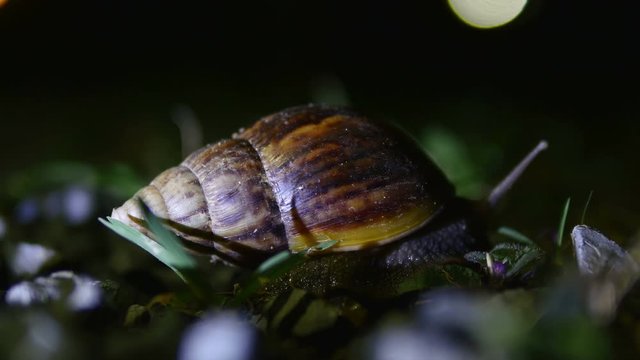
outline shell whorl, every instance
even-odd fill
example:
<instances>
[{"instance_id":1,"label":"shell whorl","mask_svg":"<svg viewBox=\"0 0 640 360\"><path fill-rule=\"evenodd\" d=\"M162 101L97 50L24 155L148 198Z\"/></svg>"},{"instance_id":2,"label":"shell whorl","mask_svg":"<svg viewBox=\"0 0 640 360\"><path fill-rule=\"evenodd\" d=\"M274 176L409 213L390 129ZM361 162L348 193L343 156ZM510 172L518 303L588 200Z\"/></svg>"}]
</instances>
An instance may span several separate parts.
<instances>
[{"instance_id":1,"label":"shell whorl","mask_svg":"<svg viewBox=\"0 0 640 360\"><path fill-rule=\"evenodd\" d=\"M156 216L168 220L168 226L184 239L216 250L228 260L241 263L246 261L247 251L252 252L259 258L286 248L287 244L283 226L276 201L256 152L247 141L234 139L221 141L198 150L185 159L179 166L168 169L155 178L150 185L143 188L121 207L114 210L112 216L117 219L132 224L130 215L139 219L144 218L137 199L142 200ZM148 234L140 224L133 222L134 226ZM227 240L221 244L220 239Z\"/></svg>"},{"instance_id":2,"label":"shell whorl","mask_svg":"<svg viewBox=\"0 0 640 360\"><path fill-rule=\"evenodd\" d=\"M331 107L311 105L288 109L261 119L251 127L238 133L231 139L207 146L193 153L178 166L165 171L134 196L147 204L156 215L179 225L173 229L186 240L212 247L238 261L242 260L246 249L268 254L288 247L293 252L301 251L325 240L339 240L330 251L346 251L375 246L400 238L420 228L434 216L454 194L452 186L436 166L411 139L395 128L373 122L348 110ZM142 218L136 201L130 200L112 213L114 217L131 224L129 215ZM241 248L226 247L202 234L208 233L229 240L229 244L238 244Z\"/></svg>"}]
</instances>

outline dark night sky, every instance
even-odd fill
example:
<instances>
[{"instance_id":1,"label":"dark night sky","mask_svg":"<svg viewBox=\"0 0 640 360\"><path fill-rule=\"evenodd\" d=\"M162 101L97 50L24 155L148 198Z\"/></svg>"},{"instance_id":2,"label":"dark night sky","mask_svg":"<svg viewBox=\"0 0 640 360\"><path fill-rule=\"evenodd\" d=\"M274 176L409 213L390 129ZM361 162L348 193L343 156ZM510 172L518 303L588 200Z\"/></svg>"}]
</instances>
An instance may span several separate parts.
<instances>
[{"instance_id":1,"label":"dark night sky","mask_svg":"<svg viewBox=\"0 0 640 360\"><path fill-rule=\"evenodd\" d=\"M340 78L354 106L368 114L405 123L409 129L419 129L426 118L446 125L471 144L492 143L509 150L491 173L496 178L539 138L546 137L555 147L545 166L551 176L533 180L538 188L558 186L557 192L547 191L554 200L563 199L570 190L583 195L594 188L623 208L634 207L624 189L640 183L634 152L638 137L638 35L637 6L608 1L564 0L530 1L522 15L508 26L483 32L466 26L455 17L444 0L401 1L327 1L181 2L105 0L10 0L0 11L0 120L0 169L15 170L44 161L66 159L96 163L127 162L147 176L181 160L175 126L170 121L171 108L180 102L191 106L202 121L206 139L211 142L269 112L310 101L309 84L326 74Z\"/></svg>"},{"instance_id":2,"label":"dark night sky","mask_svg":"<svg viewBox=\"0 0 640 360\"><path fill-rule=\"evenodd\" d=\"M1 87L4 94L30 95L39 90L43 96L61 91L78 92L109 85L147 74L184 74L218 76L245 82L257 77L269 79L283 77L309 76L318 72L331 72L356 81L409 82L408 77L448 77L452 74L465 74L477 80L507 81L509 86L530 87L529 82L544 77L625 76L635 65L634 45L637 41L637 27L633 18L635 12L617 3L602 1L532 1L521 18L506 28L490 31L476 31L457 21L444 1L344 2L340 1L300 2L287 0L267 2L210 2L106 1L42 1L10 0L0 12L0 34L4 54L0 63L4 72Z\"/></svg>"}]
</instances>

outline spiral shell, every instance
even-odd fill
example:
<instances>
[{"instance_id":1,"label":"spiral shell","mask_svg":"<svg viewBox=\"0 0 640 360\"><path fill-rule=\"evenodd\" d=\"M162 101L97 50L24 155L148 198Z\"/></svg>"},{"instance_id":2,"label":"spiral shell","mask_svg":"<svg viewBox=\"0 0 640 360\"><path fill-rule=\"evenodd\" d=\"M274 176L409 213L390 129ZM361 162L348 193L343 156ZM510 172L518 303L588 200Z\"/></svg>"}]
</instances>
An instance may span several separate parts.
<instances>
[{"instance_id":1,"label":"spiral shell","mask_svg":"<svg viewBox=\"0 0 640 360\"><path fill-rule=\"evenodd\" d=\"M349 251L381 245L401 238L423 226L454 196L453 188L441 172L411 139L394 127L373 122L347 109L313 105L288 109L263 118L246 130L242 130L229 139L201 148L189 156L178 166L166 170L119 208L113 210L113 217L144 230L139 220L143 217L136 198L141 200L175 232L185 240L214 249L222 257L240 263L250 263L256 259L287 248L296 253L327 240L339 241L328 251Z\"/></svg>"}]
</instances>

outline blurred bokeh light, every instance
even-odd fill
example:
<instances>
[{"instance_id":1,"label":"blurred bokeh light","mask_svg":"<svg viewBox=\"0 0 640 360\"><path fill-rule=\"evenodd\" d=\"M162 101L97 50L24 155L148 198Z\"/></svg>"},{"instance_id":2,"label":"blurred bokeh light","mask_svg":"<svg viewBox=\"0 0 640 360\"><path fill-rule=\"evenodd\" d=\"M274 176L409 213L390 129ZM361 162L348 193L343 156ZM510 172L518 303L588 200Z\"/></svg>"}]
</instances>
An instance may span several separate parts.
<instances>
[{"instance_id":1,"label":"blurred bokeh light","mask_svg":"<svg viewBox=\"0 0 640 360\"><path fill-rule=\"evenodd\" d=\"M256 329L246 321L241 319L237 314L230 312L222 312L224 313L210 314L205 316L185 331L179 351L177 359L186 360L227 359L247 360L251 359L255 356L257 335Z\"/></svg>"},{"instance_id":2,"label":"blurred bokeh light","mask_svg":"<svg viewBox=\"0 0 640 360\"><path fill-rule=\"evenodd\" d=\"M515 19L523 10L528 0L448 0L449 4L458 17L466 23L474 27L483 28L491 28L504 25Z\"/></svg>"}]
</instances>

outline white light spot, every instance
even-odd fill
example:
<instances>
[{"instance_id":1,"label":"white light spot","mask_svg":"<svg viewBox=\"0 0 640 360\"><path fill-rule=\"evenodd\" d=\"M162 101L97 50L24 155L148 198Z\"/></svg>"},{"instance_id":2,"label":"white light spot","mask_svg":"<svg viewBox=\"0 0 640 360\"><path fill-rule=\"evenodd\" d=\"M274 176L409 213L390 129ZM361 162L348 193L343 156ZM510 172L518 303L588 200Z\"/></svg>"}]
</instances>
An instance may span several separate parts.
<instances>
[{"instance_id":1,"label":"white light spot","mask_svg":"<svg viewBox=\"0 0 640 360\"><path fill-rule=\"evenodd\" d=\"M73 291L67 299L67 304L71 310L79 311L92 309L96 307L100 304L102 292L98 282L90 278L82 276L79 276L74 278L75 287Z\"/></svg>"},{"instance_id":2,"label":"white light spot","mask_svg":"<svg viewBox=\"0 0 640 360\"><path fill-rule=\"evenodd\" d=\"M93 192L89 189L78 186L71 186L63 193L63 204L62 202L64 216L68 223L74 225L82 223L88 220L93 213L95 201Z\"/></svg>"},{"instance_id":3,"label":"white light spot","mask_svg":"<svg viewBox=\"0 0 640 360\"><path fill-rule=\"evenodd\" d=\"M232 313L221 313L213 315L208 315L187 329L180 345L178 356L180 360L228 359L249 359L253 356L255 341L255 332L253 327L246 322L242 321L238 316Z\"/></svg>"},{"instance_id":4,"label":"white light spot","mask_svg":"<svg viewBox=\"0 0 640 360\"><path fill-rule=\"evenodd\" d=\"M23 243L19 243L16 248L12 258L11 267L14 273L18 275L35 274L42 266L45 263L55 255L54 251L38 244Z\"/></svg>"},{"instance_id":5,"label":"white light spot","mask_svg":"<svg viewBox=\"0 0 640 360\"><path fill-rule=\"evenodd\" d=\"M67 288L71 282L73 285L73 289L68 295L65 302L70 310L79 311L92 309L99 305L102 292L96 281L85 276L79 276L69 271L61 271L53 273L47 277L39 277L31 281L23 281L11 287L7 292L5 300L9 305L27 306L46 303L53 301L60 300L62 296L67 291L60 291Z\"/></svg>"},{"instance_id":6,"label":"white light spot","mask_svg":"<svg viewBox=\"0 0 640 360\"><path fill-rule=\"evenodd\" d=\"M521 13L528 0L449 0L449 5L457 16L468 25L479 28L492 28L504 25L512 21Z\"/></svg>"},{"instance_id":7,"label":"white light spot","mask_svg":"<svg viewBox=\"0 0 640 360\"><path fill-rule=\"evenodd\" d=\"M398 329L389 330L378 337L374 343L373 358L377 360L386 360L390 359L405 360L424 359L432 351L419 334L409 329L398 328Z\"/></svg>"},{"instance_id":8,"label":"white light spot","mask_svg":"<svg viewBox=\"0 0 640 360\"><path fill-rule=\"evenodd\" d=\"M48 294L45 292L40 292L33 283L28 282L24 281L17 284L9 288L6 294L5 300L8 304L13 305L27 306L33 303L43 303L49 300Z\"/></svg>"}]
</instances>

